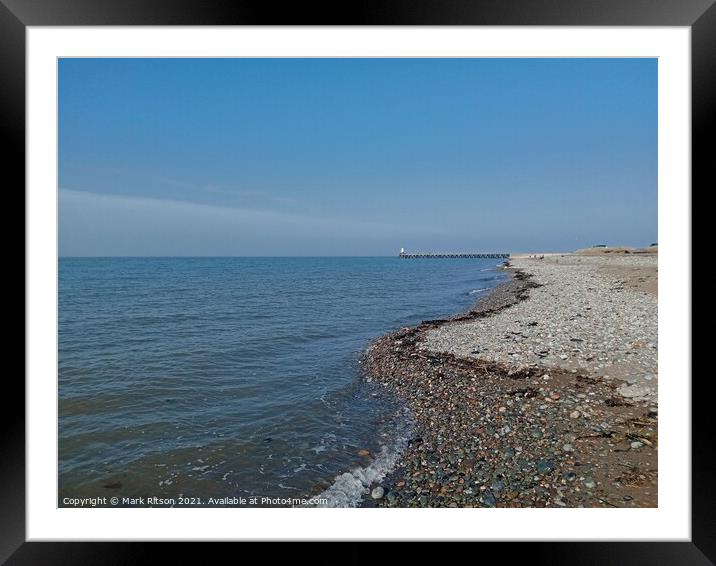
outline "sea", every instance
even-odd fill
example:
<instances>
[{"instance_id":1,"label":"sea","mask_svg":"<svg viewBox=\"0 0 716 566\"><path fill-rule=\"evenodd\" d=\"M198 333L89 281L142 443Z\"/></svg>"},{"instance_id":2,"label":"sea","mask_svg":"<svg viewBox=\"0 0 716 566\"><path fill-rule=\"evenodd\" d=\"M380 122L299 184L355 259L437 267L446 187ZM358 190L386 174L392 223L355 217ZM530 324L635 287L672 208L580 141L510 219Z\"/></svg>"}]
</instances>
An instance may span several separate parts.
<instances>
[{"instance_id":1,"label":"sea","mask_svg":"<svg viewBox=\"0 0 716 566\"><path fill-rule=\"evenodd\" d=\"M58 464L58 506L69 506L78 498L116 497L149 506L158 501L171 505L230 506L359 505L367 487L390 471L414 430L412 414L376 382L367 380L361 370L361 355L378 336L405 326L463 311L506 277L495 259L401 259L397 257L293 258L63 258L59 259Z\"/></svg>"}]
</instances>

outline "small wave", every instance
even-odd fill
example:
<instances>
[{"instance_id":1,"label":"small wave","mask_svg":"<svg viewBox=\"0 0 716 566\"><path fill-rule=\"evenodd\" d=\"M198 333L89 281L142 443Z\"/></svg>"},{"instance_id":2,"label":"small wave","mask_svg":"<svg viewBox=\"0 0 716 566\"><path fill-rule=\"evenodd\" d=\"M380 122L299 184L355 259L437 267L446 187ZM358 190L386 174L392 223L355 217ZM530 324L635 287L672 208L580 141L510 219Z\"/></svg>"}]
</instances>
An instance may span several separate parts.
<instances>
[{"instance_id":1,"label":"small wave","mask_svg":"<svg viewBox=\"0 0 716 566\"><path fill-rule=\"evenodd\" d=\"M490 288L479 288L471 290L467 293L470 295L477 294L485 291L489 289Z\"/></svg>"},{"instance_id":2,"label":"small wave","mask_svg":"<svg viewBox=\"0 0 716 566\"><path fill-rule=\"evenodd\" d=\"M368 493L370 486L375 483L380 481L392 470L407 447L409 439L415 428L415 420L411 411L405 407L396 412L396 417L390 429L384 433L389 440L383 445L373 461L365 467L358 467L349 472L344 473L336 477L332 485L315 498L328 501L319 507L356 507L360 502L364 494Z\"/></svg>"}]
</instances>

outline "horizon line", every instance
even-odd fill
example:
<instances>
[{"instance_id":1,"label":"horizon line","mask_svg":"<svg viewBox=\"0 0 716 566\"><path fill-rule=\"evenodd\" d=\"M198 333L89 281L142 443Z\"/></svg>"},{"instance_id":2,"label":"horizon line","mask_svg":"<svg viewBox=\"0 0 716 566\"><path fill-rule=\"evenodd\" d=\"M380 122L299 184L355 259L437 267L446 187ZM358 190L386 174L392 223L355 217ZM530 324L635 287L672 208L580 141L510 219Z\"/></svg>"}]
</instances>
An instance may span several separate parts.
<instances>
[{"instance_id":1,"label":"horizon line","mask_svg":"<svg viewBox=\"0 0 716 566\"><path fill-rule=\"evenodd\" d=\"M266 258L273 259L296 258L388 258L392 257L399 258L399 251L394 254L378 255L71 255L57 256L58 259L126 259L149 258L164 259L225 258ZM503 252L506 253L571 253L571 251L559 250L553 250L549 251ZM415 253L462 253L460 252L412 252Z\"/></svg>"}]
</instances>

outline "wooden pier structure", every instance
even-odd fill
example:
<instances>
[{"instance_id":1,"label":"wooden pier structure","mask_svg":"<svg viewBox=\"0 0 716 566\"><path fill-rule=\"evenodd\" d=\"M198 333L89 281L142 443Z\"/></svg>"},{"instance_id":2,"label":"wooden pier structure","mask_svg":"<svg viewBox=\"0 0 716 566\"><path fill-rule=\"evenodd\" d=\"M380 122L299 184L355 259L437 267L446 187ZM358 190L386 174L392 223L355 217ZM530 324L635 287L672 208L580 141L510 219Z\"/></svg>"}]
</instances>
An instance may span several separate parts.
<instances>
[{"instance_id":1,"label":"wooden pier structure","mask_svg":"<svg viewBox=\"0 0 716 566\"><path fill-rule=\"evenodd\" d=\"M431 252L427 253L418 252L414 253L408 253L401 249L399 254L399 258L404 259L414 259L427 258L431 259L448 258L462 258L485 259L509 259L510 255L509 253L440 253L442 252L435 253Z\"/></svg>"}]
</instances>

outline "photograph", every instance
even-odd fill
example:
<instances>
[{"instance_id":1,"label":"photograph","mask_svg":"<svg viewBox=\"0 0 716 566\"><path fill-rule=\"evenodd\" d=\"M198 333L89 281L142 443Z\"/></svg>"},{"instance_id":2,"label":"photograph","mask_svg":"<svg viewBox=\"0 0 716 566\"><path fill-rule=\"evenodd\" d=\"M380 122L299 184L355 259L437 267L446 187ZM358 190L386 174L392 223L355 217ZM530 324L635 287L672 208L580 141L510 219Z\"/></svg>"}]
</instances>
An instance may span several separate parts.
<instances>
[{"instance_id":1,"label":"photograph","mask_svg":"<svg viewBox=\"0 0 716 566\"><path fill-rule=\"evenodd\" d=\"M658 252L659 248L659 57L76 57L57 57L57 508L659 508Z\"/></svg>"},{"instance_id":2,"label":"photograph","mask_svg":"<svg viewBox=\"0 0 716 566\"><path fill-rule=\"evenodd\" d=\"M2 445L0 565L157 562L177 548L183 560L206 560L206 542L481 542L535 564L711 564L716 553L709 381L692 373L692 194L715 166L710 149L716 15L714 0L666 0L659 6L630 0L549 4L419 1L378 11L367 7L334 23L327 12L247 14L245 3L148 6L101 0L94 3L0 0L0 66L8 87L1 96L10 190L24 185L25 237L25 380L7 379Z\"/></svg>"}]
</instances>

